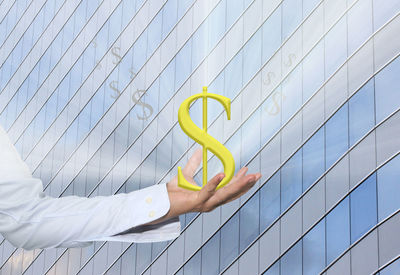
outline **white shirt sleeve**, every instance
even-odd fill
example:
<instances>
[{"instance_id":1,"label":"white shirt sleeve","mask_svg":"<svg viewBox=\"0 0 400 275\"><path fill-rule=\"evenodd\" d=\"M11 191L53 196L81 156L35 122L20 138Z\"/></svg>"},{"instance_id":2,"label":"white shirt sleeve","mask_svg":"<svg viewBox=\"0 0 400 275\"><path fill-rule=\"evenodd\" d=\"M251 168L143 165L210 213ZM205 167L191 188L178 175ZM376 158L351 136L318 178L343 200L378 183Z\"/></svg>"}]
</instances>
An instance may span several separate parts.
<instances>
[{"instance_id":1,"label":"white shirt sleeve","mask_svg":"<svg viewBox=\"0 0 400 275\"><path fill-rule=\"evenodd\" d=\"M151 242L171 240L179 236L181 228L179 216L154 225L144 225L165 215L169 211L170 203L165 183L151 186L137 191L109 196L99 196L90 198L74 196L69 196L58 198L49 197L43 191L43 185L41 180L33 177L26 164L21 159L17 151L0 125L0 233L15 246L26 249L87 246L94 241Z\"/></svg>"}]
</instances>

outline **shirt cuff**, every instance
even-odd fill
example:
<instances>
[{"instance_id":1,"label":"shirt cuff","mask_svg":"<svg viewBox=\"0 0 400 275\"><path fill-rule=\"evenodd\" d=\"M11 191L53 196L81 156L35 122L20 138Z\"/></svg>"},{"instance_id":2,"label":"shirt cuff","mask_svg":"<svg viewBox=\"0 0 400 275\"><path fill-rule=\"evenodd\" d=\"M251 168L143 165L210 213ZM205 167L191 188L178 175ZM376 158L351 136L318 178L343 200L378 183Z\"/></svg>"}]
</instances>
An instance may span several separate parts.
<instances>
[{"instance_id":1,"label":"shirt cuff","mask_svg":"<svg viewBox=\"0 0 400 275\"><path fill-rule=\"evenodd\" d=\"M175 217L159 223L151 225L146 224L162 217L167 214L170 208L170 202L166 183L161 183L126 194L129 196L129 203L126 207L129 213L126 218L126 224L123 224L118 227L113 229L114 233L107 236L99 236L98 238L94 238L93 241L110 241L133 242L150 242L165 241L177 238L180 234L181 228L179 217Z\"/></svg>"}]
</instances>

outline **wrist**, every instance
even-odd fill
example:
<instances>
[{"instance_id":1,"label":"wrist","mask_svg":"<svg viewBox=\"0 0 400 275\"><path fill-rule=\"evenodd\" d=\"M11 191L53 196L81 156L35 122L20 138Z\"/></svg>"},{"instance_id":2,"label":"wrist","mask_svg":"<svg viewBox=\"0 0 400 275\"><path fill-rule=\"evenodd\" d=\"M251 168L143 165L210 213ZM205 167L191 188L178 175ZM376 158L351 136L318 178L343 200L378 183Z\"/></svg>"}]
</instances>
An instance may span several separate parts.
<instances>
[{"instance_id":1,"label":"wrist","mask_svg":"<svg viewBox=\"0 0 400 275\"><path fill-rule=\"evenodd\" d=\"M171 217L173 216L177 216L191 212L196 212L200 208L196 205L196 201L195 192L186 190L181 188L176 185L168 183L167 185L167 189L170 202L170 213Z\"/></svg>"}]
</instances>

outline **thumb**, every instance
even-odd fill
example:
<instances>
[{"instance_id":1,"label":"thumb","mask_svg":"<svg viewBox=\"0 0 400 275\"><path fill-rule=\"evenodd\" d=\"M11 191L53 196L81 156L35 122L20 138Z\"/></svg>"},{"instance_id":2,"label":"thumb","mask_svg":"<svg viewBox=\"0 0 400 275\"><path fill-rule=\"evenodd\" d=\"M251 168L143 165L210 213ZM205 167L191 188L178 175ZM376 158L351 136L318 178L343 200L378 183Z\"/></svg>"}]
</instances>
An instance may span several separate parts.
<instances>
[{"instance_id":1,"label":"thumb","mask_svg":"<svg viewBox=\"0 0 400 275\"><path fill-rule=\"evenodd\" d=\"M225 174L224 173L220 173L215 176L200 190L199 195L200 202L204 202L208 200L216 191L216 189L218 185L223 179L225 176Z\"/></svg>"}]
</instances>

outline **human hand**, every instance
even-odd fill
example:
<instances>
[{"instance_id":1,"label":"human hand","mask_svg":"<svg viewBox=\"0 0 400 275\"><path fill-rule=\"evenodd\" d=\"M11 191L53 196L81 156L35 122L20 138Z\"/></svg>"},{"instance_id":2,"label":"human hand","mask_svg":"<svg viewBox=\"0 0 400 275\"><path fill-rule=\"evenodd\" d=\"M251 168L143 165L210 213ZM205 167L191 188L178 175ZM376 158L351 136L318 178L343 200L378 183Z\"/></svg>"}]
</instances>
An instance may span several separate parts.
<instances>
[{"instance_id":1,"label":"human hand","mask_svg":"<svg viewBox=\"0 0 400 275\"><path fill-rule=\"evenodd\" d=\"M170 210L166 215L158 220L154 221L149 224L154 224L176 216L190 212L209 212L219 206L229 202L238 198L247 192L260 179L261 175L260 173L245 175L249 168L245 167L242 167L229 183L217 190L215 189L224 177L224 173L219 173L212 178L200 191L193 191L182 188L178 186L178 180L177 175L167 183L167 188L170 201ZM182 171L183 174L186 180L193 184L196 184L193 177L202 160L202 149L200 146L193 154Z\"/></svg>"}]
</instances>

